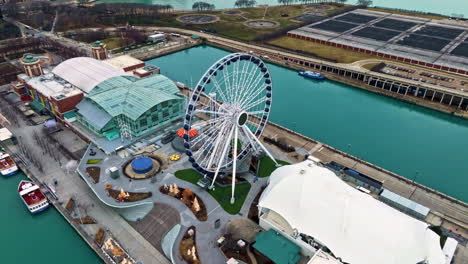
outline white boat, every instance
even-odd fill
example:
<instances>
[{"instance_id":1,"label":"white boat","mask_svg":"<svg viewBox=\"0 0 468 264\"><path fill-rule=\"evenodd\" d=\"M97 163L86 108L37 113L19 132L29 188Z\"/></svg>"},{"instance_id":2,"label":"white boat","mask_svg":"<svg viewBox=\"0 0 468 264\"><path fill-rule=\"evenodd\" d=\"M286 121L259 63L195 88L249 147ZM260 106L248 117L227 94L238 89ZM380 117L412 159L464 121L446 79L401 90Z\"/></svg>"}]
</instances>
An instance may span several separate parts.
<instances>
[{"instance_id":1,"label":"white boat","mask_svg":"<svg viewBox=\"0 0 468 264\"><path fill-rule=\"evenodd\" d=\"M19 169L14 161L7 152L5 152L0 146L0 174L3 176L9 176L13 175L17 173Z\"/></svg>"},{"instance_id":2,"label":"white boat","mask_svg":"<svg viewBox=\"0 0 468 264\"><path fill-rule=\"evenodd\" d=\"M18 191L21 198L23 202L31 213L34 214L41 212L49 207L49 203L46 197L40 189L39 185L33 183L29 181L22 180L18 187Z\"/></svg>"}]
</instances>

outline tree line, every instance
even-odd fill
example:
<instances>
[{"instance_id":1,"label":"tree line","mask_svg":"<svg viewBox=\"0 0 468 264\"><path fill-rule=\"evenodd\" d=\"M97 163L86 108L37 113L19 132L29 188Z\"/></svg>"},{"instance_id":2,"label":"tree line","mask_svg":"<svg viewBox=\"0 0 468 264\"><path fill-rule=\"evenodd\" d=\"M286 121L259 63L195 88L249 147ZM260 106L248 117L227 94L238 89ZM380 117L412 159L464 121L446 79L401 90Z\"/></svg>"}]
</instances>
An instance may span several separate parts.
<instances>
[{"instance_id":1,"label":"tree line","mask_svg":"<svg viewBox=\"0 0 468 264\"><path fill-rule=\"evenodd\" d=\"M240 8L250 8L255 6L256 5L256 1L254 0L237 0L235 3L235 7Z\"/></svg>"},{"instance_id":2,"label":"tree line","mask_svg":"<svg viewBox=\"0 0 468 264\"><path fill-rule=\"evenodd\" d=\"M344 4L349 0L278 0L278 3L282 5L290 5L299 3L304 4L308 4L325 3L329 3ZM357 3L358 6L362 6L367 7L372 5L374 1L370 0L358 0ZM248 1L250 0L239 0L235 2L243 2Z\"/></svg>"},{"instance_id":3,"label":"tree line","mask_svg":"<svg viewBox=\"0 0 468 264\"><path fill-rule=\"evenodd\" d=\"M216 9L215 8L215 6L216 5L205 2L196 2L192 5L192 9L198 11L208 11Z\"/></svg>"},{"instance_id":4,"label":"tree line","mask_svg":"<svg viewBox=\"0 0 468 264\"><path fill-rule=\"evenodd\" d=\"M278 0L278 3L282 5L290 5L299 3L304 4L311 4L326 3L346 4L347 0Z\"/></svg>"}]
</instances>

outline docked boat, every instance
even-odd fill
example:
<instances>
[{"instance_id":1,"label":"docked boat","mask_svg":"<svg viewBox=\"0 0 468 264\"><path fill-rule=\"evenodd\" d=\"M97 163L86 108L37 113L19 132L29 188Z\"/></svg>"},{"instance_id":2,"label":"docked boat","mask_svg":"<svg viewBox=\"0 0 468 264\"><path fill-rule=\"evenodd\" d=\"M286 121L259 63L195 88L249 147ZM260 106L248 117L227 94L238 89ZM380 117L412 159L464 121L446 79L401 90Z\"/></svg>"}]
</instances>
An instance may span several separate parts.
<instances>
[{"instance_id":1,"label":"docked boat","mask_svg":"<svg viewBox=\"0 0 468 264\"><path fill-rule=\"evenodd\" d=\"M320 73L319 72L305 71L300 71L299 74L301 76L308 78L319 80L324 80L326 77Z\"/></svg>"},{"instance_id":2,"label":"docked boat","mask_svg":"<svg viewBox=\"0 0 468 264\"><path fill-rule=\"evenodd\" d=\"M18 168L16 164L9 154L0 147L0 174L3 176L9 176L13 175L18 172Z\"/></svg>"},{"instance_id":3,"label":"docked boat","mask_svg":"<svg viewBox=\"0 0 468 264\"><path fill-rule=\"evenodd\" d=\"M39 185L33 183L29 181L22 180L18 187L18 191L21 198L24 203L32 214L38 213L48 208L49 207L49 203L47 199L40 189Z\"/></svg>"}]
</instances>

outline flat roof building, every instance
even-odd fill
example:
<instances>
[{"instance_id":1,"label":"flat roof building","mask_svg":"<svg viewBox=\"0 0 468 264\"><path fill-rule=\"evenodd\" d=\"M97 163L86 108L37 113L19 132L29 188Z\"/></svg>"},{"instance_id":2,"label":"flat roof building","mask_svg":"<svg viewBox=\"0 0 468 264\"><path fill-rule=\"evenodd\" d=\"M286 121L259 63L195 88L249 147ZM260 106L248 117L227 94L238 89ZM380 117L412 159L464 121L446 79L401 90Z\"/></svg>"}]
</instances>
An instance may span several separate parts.
<instances>
[{"instance_id":1,"label":"flat roof building","mask_svg":"<svg viewBox=\"0 0 468 264\"><path fill-rule=\"evenodd\" d=\"M87 57L77 57L65 61L61 63L52 70L52 73L59 76L68 82L72 84L87 94L95 87L99 84L113 77L120 76L131 76L131 74L102 61Z\"/></svg>"},{"instance_id":2,"label":"flat roof building","mask_svg":"<svg viewBox=\"0 0 468 264\"><path fill-rule=\"evenodd\" d=\"M128 55L122 55L120 56L111 58L104 61L105 63L110 65L115 68L123 70L125 72L130 72L136 69L141 68L145 66L145 62L135 58Z\"/></svg>"},{"instance_id":3,"label":"flat roof building","mask_svg":"<svg viewBox=\"0 0 468 264\"><path fill-rule=\"evenodd\" d=\"M67 112L75 109L75 105L83 99L83 92L76 86L68 82L60 76L46 70L44 70L44 74L36 77L31 77L24 74L19 75L18 78L23 86L25 96L29 96L31 100L30 105L35 107L36 111L41 111L46 110L61 119L63 119L63 115Z\"/></svg>"}]
</instances>

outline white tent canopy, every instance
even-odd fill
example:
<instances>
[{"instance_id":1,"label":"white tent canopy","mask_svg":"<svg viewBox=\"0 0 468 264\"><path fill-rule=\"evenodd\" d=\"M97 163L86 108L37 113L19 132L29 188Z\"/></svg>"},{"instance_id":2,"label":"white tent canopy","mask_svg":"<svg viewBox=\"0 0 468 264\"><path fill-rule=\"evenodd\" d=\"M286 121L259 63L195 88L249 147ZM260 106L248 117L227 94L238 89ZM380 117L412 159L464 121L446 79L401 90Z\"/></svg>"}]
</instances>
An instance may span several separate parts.
<instances>
[{"instance_id":1,"label":"white tent canopy","mask_svg":"<svg viewBox=\"0 0 468 264\"><path fill-rule=\"evenodd\" d=\"M121 70L101 61L92 58L84 57L78 57L69 59L61 63L56 67L54 68L52 72L82 90L83 92L88 93L97 85L104 81L113 77L126 75L130 76L131 74L126 73Z\"/></svg>"},{"instance_id":2,"label":"white tent canopy","mask_svg":"<svg viewBox=\"0 0 468 264\"><path fill-rule=\"evenodd\" d=\"M291 226L300 232L313 237L326 245L334 254L345 262L356 264L414 264L426 260L428 264L444 264L444 257L439 242L439 236L429 229L427 224L404 214L346 184L330 170L309 160L294 165L284 166L274 171L270 178L270 182L261 197L259 203L259 207L271 209L285 218Z\"/></svg>"}]
</instances>

